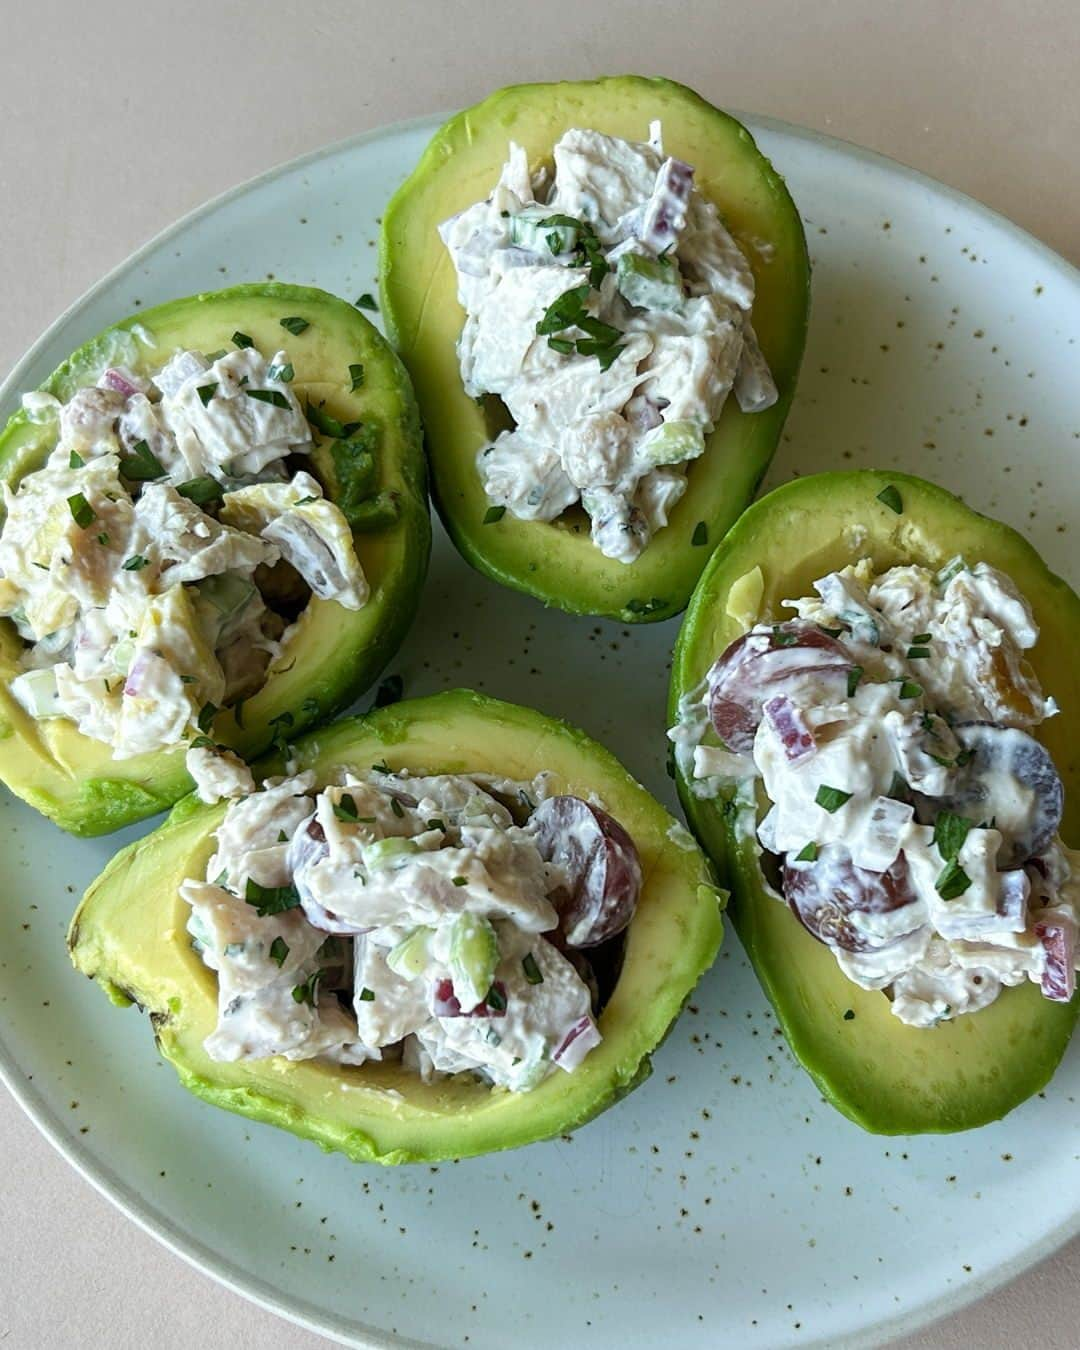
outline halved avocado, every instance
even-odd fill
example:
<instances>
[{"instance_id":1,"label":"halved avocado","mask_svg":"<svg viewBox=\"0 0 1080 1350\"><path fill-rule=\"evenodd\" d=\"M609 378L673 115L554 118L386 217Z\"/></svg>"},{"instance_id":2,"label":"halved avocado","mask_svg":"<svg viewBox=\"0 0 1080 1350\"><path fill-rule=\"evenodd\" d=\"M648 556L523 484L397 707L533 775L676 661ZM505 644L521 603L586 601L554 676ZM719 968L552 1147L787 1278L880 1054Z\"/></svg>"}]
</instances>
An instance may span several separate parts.
<instances>
[{"instance_id":1,"label":"halved avocado","mask_svg":"<svg viewBox=\"0 0 1080 1350\"><path fill-rule=\"evenodd\" d=\"M332 601L310 598L262 688L237 711L224 710L213 721L212 736L248 757L266 750L277 726L290 736L341 711L370 683L401 642L415 612L430 550L430 526L418 414L406 371L378 331L350 304L317 289L275 283L243 285L174 301L128 317L82 346L40 387L64 401L97 379L109 364L122 364L137 373L154 374L178 348L210 352L233 348L235 333L250 339L264 355L286 348L295 371L293 385L298 397L331 432L338 431L326 418L361 424L346 447L339 446L332 435L316 434L318 447L306 463L355 524L353 541L371 587L371 598L360 611L349 611ZM106 833L164 809L192 789L182 749L114 761L110 747L83 735L67 719L34 720L9 694L22 644L10 620L0 620L0 778L12 791L68 831L82 836ZM56 442L56 422L36 423L18 410L0 433L0 481L13 485L43 464ZM281 326L284 319L302 319L309 325L298 333ZM362 383L350 367L363 366Z\"/></svg>"},{"instance_id":2,"label":"halved avocado","mask_svg":"<svg viewBox=\"0 0 1080 1350\"><path fill-rule=\"evenodd\" d=\"M774 452L791 399L804 346L809 300L809 266L801 220L781 177L759 151L746 128L682 85L665 80L623 75L586 82L524 85L505 88L446 122L385 212L380 242L381 294L389 331L414 382L424 419L435 503L456 546L470 563L492 579L573 613L602 615L628 623L666 619L684 607L710 550L749 501ZM475 464L478 449L507 424L505 409L479 406L462 388L455 347L465 317L456 297L455 269L436 231L440 222L489 195L498 178L511 139L524 146L534 167L551 160L552 147L565 131L576 126L640 142L653 119L662 119L665 151L695 166L695 182L716 205L754 270L757 291L752 322L781 394L778 403L763 413L743 414L730 398L702 456L690 466L688 491L643 555L630 566L605 557L590 541L588 520L580 509L553 523L522 521L508 513L496 522L483 524L489 506Z\"/></svg>"},{"instance_id":3,"label":"halved avocado","mask_svg":"<svg viewBox=\"0 0 1080 1350\"><path fill-rule=\"evenodd\" d=\"M178 884L187 876L203 876L225 806L203 807L192 797L178 804L162 827L119 853L88 890L71 924L69 942L74 963L120 1002L135 1001L151 1012L160 1051L172 1062L186 1088L213 1104L277 1125L357 1160L395 1163L462 1157L521 1145L577 1128L649 1076L650 1058L700 976L713 962L722 937L721 900L704 857L687 833L601 746L562 721L467 691L453 691L395 706L317 730L290 747L300 764L324 776L340 764L365 769L375 763L433 773L489 772L524 780L548 769L559 792L598 796L633 837L641 856L645 885L628 933L621 973L598 1022L604 1039L575 1072L555 1072L534 1091L518 1094L490 1088L466 1075L427 1084L399 1065L371 1063L356 1069L282 1059L217 1064L202 1045L217 1021L216 979L191 948ZM260 766L263 774L278 768L273 760Z\"/></svg>"},{"instance_id":4,"label":"halved avocado","mask_svg":"<svg viewBox=\"0 0 1080 1350\"><path fill-rule=\"evenodd\" d=\"M766 889L750 810L738 809L730 794L703 800L677 772L678 788L689 822L732 892L731 911L737 931L794 1052L831 1104L869 1131L890 1134L958 1131L996 1120L1045 1085L1061 1059L1080 1011L1080 998L1066 1005L1047 1001L1033 983L1005 990L991 1006L927 1030L908 1027L892 1015L885 995L860 989L841 972L830 950L807 932L788 908ZM785 484L753 505L719 545L694 594L675 649L669 715L674 725L679 698L695 687L730 642L758 622L789 616L780 601L811 594L814 579L868 556L878 570L909 562L937 569L957 555L991 564L1009 575L1028 599L1042 633L1030 659L1046 691L1056 698L1063 711L1036 731L1060 770L1067 799L1062 835L1074 847L1080 840L1080 663L1077 659L1080 601L1064 580L1049 571L1033 547L1012 529L975 512L950 493L916 477L872 471L821 474ZM899 514L878 497L890 485L898 494Z\"/></svg>"}]
</instances>

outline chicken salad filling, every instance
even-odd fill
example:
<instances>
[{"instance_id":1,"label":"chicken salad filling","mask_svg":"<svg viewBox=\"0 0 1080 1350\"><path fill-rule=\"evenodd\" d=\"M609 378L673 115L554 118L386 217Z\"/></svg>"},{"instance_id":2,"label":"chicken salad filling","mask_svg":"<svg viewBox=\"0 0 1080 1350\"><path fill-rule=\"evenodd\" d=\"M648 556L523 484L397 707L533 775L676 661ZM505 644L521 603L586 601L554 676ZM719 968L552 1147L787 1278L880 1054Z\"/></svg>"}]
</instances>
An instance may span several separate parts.
<instances>
[{"instance_id":1,"label":"chicken salad filling","mask_svg":"<svg viewBox=\"0 0 1080 1350\"><path fill-rule=\"evenodd\" d=\"M732 389L743 412L762 412L779 396L753 330L754 272L712 203L695 184L693 167L664 154L659 122L651 124L649 142L635 143L583 129L568 130L553 148L554 171L531 174L525 150L514 142L493 194L443 223L439 232L456 268L459 301L467 313L457 350L464 388L471 397L499 396L516 424L483 447L476 463L492 509L529 520L552 521L579 501L590 519L591 539L605 556L630 564L641 554L687 489L687 465L699 457Z\"/></svg>"},{"instance_id":2,"label":"chicken salad filling","mask_svg":"<svg viewBox=\"0 0 1080 1350\"><path fill-rule=\"evenodd\" d=\"M1050 755L1030 731L1057 711L1025 657L1039 636L1028 604L1008 576L987 565L955 559L937 574L921 566L898 566L878 575L868 559L818 579L812 596L783 602L798 617L755 627L731 644L680 707L679 723L669 733L680 768L695 793L708 798L735 782L741 828L755 834L781 898L811 934L830 948L844 974L861 988L885 991L893 1014L909 1025L925 1028L989 1005L1005 987L1032 980L1049 1000L1069 1001L1075 989L1077 924L1080 919L1080 856L1059 838L1064 788Z\"/></svg>"},{"instance_id":3,"label":"chicken salad filling","mask_svg":"<svg viewBox=\"0 0 1080 1350\"><path fill-rule=\"evenodd\" d=\"M571 1073L602 1039L597 1025L603 970L610 968L638 901L643 877L637 850L628 833L597 803L550 792L546 774L526 784L484 775L414 775L379 764L361 772L341 768L321 790L312 771L272 780L228 805L204 879L185 879L179 893L191 909L187 927L196 950L218 979L218 1024L204 1044L213 1059L229 1061L281 1055L292 1060L322 1058L349 1065L394 1059L427 1081L439 1075L470 1072L511 1091L531 1090L557 1068Z\"/></svg>"},{"instance_id":4,"label":"chicken salad filling","mask_svg":"<svg viewBox=\"0 0 1080 1350\"><path fill-rule=\"evenodd\" d=\"M66 718L121 759L205 739L216 712L257 692L289 637L289 626L312 594L356 610L367 602L369 591L346 518L301 463L314 447L311 430L291 384L295 373L285 350L264 357L245 334L236 333L233 352L177 351L152 378L115 365L65 402L42 392L23 397L33 421L56 421L57 441L45 464L4 490L4 519L0 537L0 615L10 618L24 644L10 692L35 719ZM201 743L192 749L190 767L239 791L249 781L236 765Z\"/></svg>"}]
</instances>

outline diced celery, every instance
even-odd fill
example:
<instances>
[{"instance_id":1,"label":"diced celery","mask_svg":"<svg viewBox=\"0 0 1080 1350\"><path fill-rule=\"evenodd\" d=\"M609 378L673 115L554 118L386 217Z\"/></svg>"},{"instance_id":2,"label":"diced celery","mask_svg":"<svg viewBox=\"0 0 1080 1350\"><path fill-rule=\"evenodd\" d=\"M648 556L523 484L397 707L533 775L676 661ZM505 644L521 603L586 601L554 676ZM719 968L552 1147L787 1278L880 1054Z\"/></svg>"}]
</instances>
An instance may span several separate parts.
<instances>
[{"instance_id":1,"label":"diced celery","mask_svg":"<svg viewBox=\"0 0 1080 1350\"><path fill-rule=\"evenodd\" d=\"M634 252L627 252L619 255L616 274L618 290L632 306L656 310L669 310L677 308L684 299L679 269L673 258L656 259Z\"/></svg>"},{"instance_id":2,"label":"diced celery","mask_svg":"<svg viewBox=\"0 0 1080 1350\"><path fill-rule=\"evenodd\" d=\"M364 865L370 870L385 870L400 865L407 857L419 851L418 847L412 839L397 836L376 841L363 847L362 854Z\"/></svg>"},{"instance_id":3,"label":"diced celery","mask_svg":"<svg viewBox=\"0 0 1080 1350\"><path fill-rule=\"evenodd\" d=\"M499 957L497 936L491 923L482 917L464 912L452 922L450 934L449 963L455 994L464 1011L469 1011L482 1001L492 985Z\"/></svg>"},{"instance_id":4,"label":"diced celery","mask_svg":"<svg viewBox=\"0 0 1080 1350\"><path fill-rule=\"evenodd\" d=\"M526 209L510 217L510 235L512 243L531 252L546 256L556 256L571 252L576 246L578 238L578 226L569 222L571 218L557 215L545 207Z\"/></svg>"},{"instance_id":5,"label":"diced celery","mask_svg":"<svg viewBox=\"0 0 1080 1350\"><path fill-rule=\"evenodd\" d=\"M61 716L57 703L57 689L54 668L48 668L28 671L11 681L11 692L20 704L36 719L43 719Z\"/></svg>"},{"instance_id":6,"label":"diced celery","mask_svg":"<svg viewBox=\"0 0 1080 1350\"><path fill-rule=\"evenodd\" d=\"M390 969L403 978L411 980L421 975L427 967L430 957L430 940L435 930L421 925L415 929L389 952L386 959Z\"/></svg>"},{"instance_id":7,"label":"diced celery","mask_svg":"<svg viewBox=\"0 0 1080 1350\"><path fill-rule=\"evenodd\" d=\"M961 572L970 570L966 561L962 555L956 555L935 575L935 582L939 587L944 588L956 576Z\"/></svg>"},{"instance_id":8,"label":"diced celery","mask_svg":"<svg viewBox=\"0 0 1080 1350\"><path fill-rule=\"evenodd\" d=\"M704 451L704 434L701 427L690 419L663 423L646 434L640 446L640 453L652 464L658 466L680 463L697 457Z\"/></svg>"}]
</instances>

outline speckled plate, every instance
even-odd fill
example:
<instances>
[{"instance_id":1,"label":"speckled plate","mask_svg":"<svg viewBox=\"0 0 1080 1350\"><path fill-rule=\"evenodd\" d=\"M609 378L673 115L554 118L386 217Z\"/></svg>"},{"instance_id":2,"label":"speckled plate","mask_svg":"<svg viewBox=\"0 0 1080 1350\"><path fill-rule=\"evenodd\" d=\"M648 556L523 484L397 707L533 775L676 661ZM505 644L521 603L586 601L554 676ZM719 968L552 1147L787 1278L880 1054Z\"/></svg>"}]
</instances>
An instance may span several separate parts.
<instances>
[{"instance_id":1,"label":"speckled plate","mask_svg":"<svg viewBox=\"0 0 1080 1350\"><path fill-rule=\"evenodd\" d=\"M68 967L63 934L77 895L122 839L74 842L8 798L0 806L0 1053L5 1080L45 1134L102 1192L168 1246L246 1296L329 1335L361 1345L788 1347L872 1344L978 1296L1080 1228L1075 1096L1080 1084L1080 1044L1047 1090L1002 1123L965 1136L912 1139L871 1138L827 1107L790 1057L734 936L655 1061L654 1077L622 1104L572 1138L458 1165L395 1170L356 1167L292 1138L203 1106L181 1090L137 1011L119 1012ZM770 122L752 124L802 206L815 265L813 325L799 394L770 481L824 468L890 464L932 477L1031 534L1051 566L1077 578L1069 537L1080 516L1080 383L1076 378L1080 283L1070 266L999 217L913 172L857 149ZM276 276L353 296L373 288L378 213L436 126L429 120L348 142L282 168L202 209L144 248L73 307L27 355L0 394L3 413L81 340L131 309L228 282ZM571 718L611 746L659 797L675 805L664 769L664 702L675 623L633 631L548 611L473 574L440 536L421 614L396 664L411 695L464 683Z\"/></svg>"}]
</instances>

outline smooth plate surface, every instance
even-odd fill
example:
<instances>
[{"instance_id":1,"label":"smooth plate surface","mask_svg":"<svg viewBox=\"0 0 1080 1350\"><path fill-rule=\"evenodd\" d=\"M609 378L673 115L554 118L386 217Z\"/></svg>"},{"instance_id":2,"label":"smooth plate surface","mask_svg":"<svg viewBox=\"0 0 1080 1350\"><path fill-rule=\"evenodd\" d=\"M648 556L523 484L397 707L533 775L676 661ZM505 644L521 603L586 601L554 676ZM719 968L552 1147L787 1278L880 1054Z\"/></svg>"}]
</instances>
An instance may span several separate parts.
<instances>
[{"instance_id":1,"label":"smooth plate surface","mask_svg":"<svg viewBox=\"0 0 1080 1350\"><path fill-rule=\"evenodd\" d=\"M190 1100L156 1056L145 1019L116 1009L69 968L62 937L77 895L121 840L71 841L7 797L0 806L0 1064L15 1094L69 1159L151 1232L231 1286L304 1323L360 1345L653 1345L766 1347L873 1343L982 1293L1077 1230L1080 1190L1074 1126L1080 1050L1075 1044L1051 1087L1002 1123L965 1136L906 1140L869 1137L821 1103L808 1078L794 1066L733 937L664 1047L646 1086L572 1139L456 1165L393 1171L362 1168ZM1080 391L1075 378L1080 288L1074 270L998 217L887 161L779 125L751 123L801 205L816 266L813 320L800 391L768 483L823 468L891 464L935 479L1031 534L1048 563L1077 582L1073 537L1080 514ZM430 120L348 143L274 173L190 217L119 269L50 330L0 393L0 414L84 338L130 309L200 289L272 275L354 297L373 288L377 215L435 128ZM668 804L675 804L664 770L664 707L674 623L639 631L550 612L473 574L439 535L420 618L396 663L410 695L463 683L571 718L607 744Z\"/></svg>"}]
</instances>

